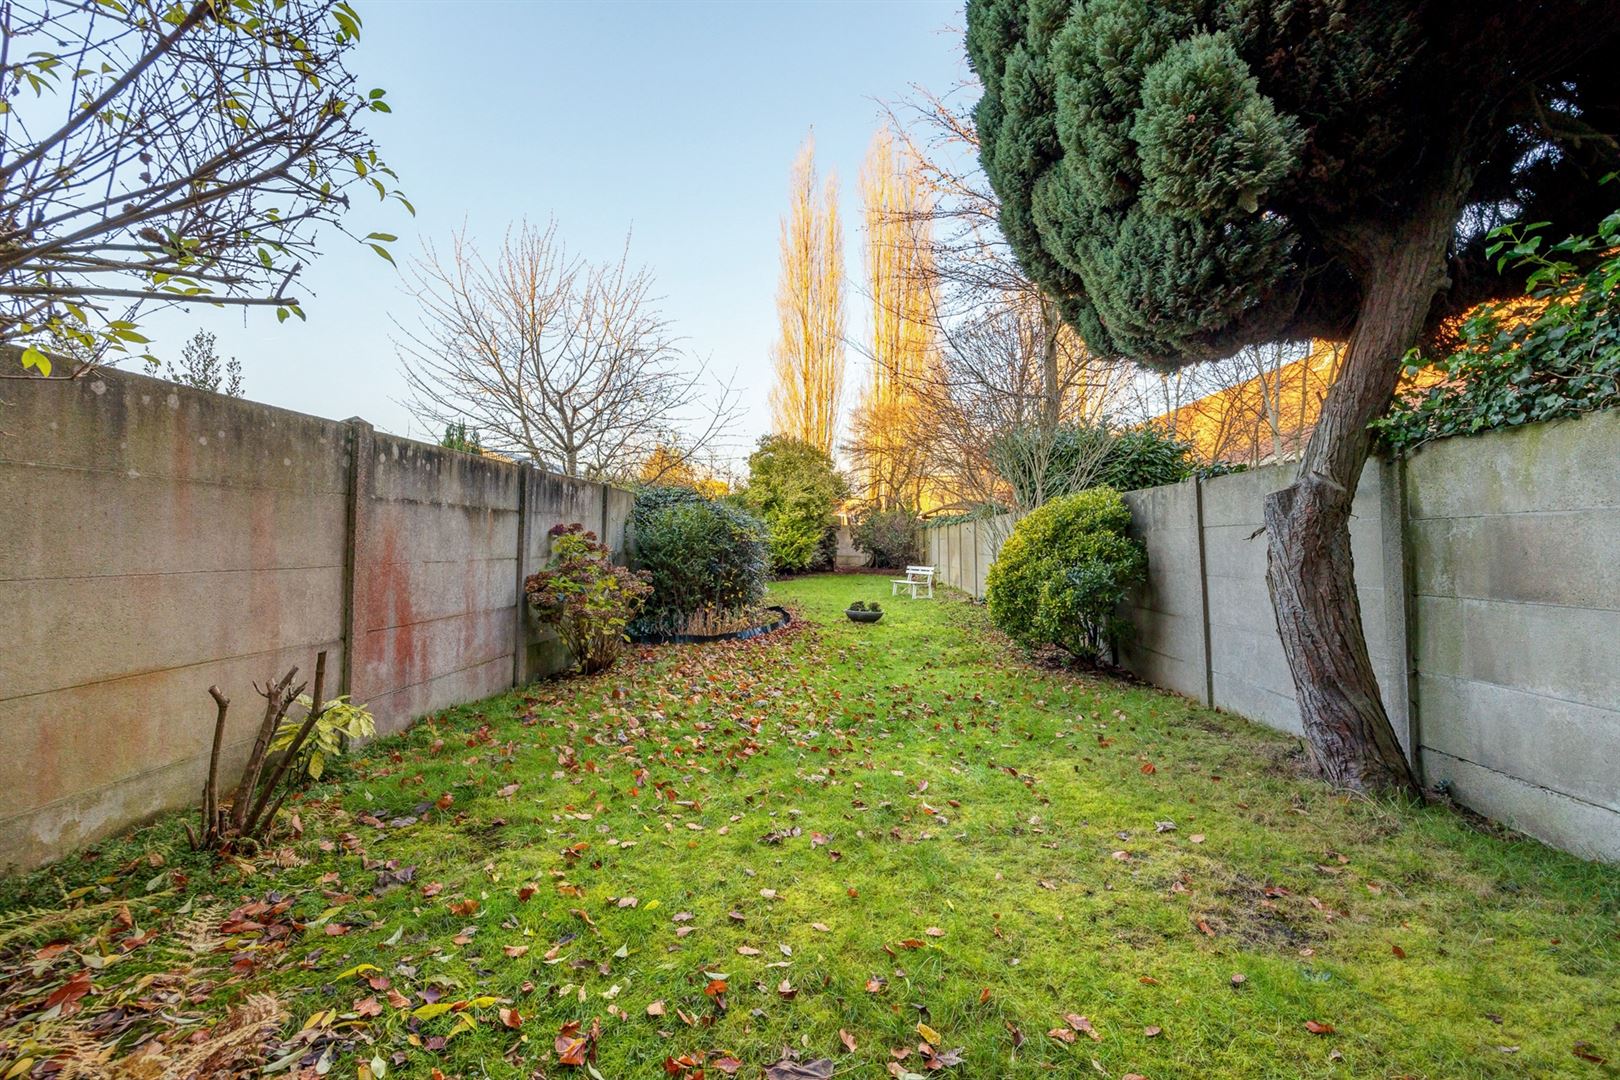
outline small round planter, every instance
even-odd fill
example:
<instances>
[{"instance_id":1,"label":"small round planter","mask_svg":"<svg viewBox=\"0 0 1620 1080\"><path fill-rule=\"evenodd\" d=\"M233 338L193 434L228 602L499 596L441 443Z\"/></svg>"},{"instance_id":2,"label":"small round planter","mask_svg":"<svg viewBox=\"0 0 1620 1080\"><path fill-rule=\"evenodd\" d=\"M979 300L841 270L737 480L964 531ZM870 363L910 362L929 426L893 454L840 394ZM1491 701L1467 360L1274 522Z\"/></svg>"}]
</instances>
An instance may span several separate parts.
<instances>
[{"instance_id":1,"label":"small round planter","mask_svg":"<svg viewBox=\"0 0 1620 1080\"><path fill-rule=\"evenodd\" d=\"M846 609L845 614L852 621L859 623L876 623L886 614L882 611L873 611Z\"/></svg>"}]
</instances>

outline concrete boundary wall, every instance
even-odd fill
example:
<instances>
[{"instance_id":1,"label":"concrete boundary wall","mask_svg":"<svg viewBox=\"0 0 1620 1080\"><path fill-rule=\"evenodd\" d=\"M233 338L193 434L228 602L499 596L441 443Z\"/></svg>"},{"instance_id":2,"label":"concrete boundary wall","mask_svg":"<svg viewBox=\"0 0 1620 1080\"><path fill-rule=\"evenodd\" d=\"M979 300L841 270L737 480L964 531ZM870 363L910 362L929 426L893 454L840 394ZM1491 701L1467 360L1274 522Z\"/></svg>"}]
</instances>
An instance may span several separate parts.
<instances>
[{"instance_id":1,"label":"concrete boundary wall","mask_svg":"<svg viewBox=\"0 0 1620 1080\"><path fill-rule=\"evenodd\" d=\"M9 631L0 666L0 872L31 867L161 811L194 804L200 793L212 731L211 683L231 698L227 776L245 760L261 708L252 684L295 664L309 676L318 650L328 651L329 693L347 693L373 710L381 732L397 731L428 712L486 696L564 667L567 656L527 625L520 581L546 561L552 524L582 521L621 554L630 493L375 432L364 420L330 421L118 371L78 380L14 380L0 394L0 615Z\"/></svg>"},{"instance_id":2,"label":"concrete boundary wall","mask_svg":"<svg viewBox=\"0 0 1620 1080\"><path fill-rule=\"evenodd\" d=\"M1427 783L1443 785L1465 806L1580 855L1620 862L1620 411L1433 444L1402 461L1369 461L1358 487L1352 521L1352 554L1366 637L1385 705L1403 746ZM1149 682L1288 732L1300 732L1292 679L1283 657L1265 581L1264 495L1292 481L1292 464L1127 493L1135 532L1149 551L1149 578L1125 606L1136 636L1120 648L1120 663ZM953 555L970 537L1001 534L991 521L926 528L922 545L945 583L981 598L994 544L971 573Z\"/></svg>"}]
</instances>

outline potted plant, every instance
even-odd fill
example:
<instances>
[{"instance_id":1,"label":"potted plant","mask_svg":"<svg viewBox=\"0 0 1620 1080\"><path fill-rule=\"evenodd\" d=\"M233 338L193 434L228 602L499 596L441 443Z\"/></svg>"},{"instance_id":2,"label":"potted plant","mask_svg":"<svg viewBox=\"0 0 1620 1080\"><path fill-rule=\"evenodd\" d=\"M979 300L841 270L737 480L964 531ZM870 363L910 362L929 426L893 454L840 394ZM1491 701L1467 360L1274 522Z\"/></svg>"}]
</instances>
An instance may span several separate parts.
<instances>
[{"instance_id":1,"label":"potted plant","mask_svg":"<svg viewBox=\"0 0 1620 1080\"><path fill-rule=\"evenodd\" d=\"M863 603L857 600L848 607L845 613L850 620L862 623L876 623L882 618L883 612L878 602Z\"/></svg>"}]
</instances>

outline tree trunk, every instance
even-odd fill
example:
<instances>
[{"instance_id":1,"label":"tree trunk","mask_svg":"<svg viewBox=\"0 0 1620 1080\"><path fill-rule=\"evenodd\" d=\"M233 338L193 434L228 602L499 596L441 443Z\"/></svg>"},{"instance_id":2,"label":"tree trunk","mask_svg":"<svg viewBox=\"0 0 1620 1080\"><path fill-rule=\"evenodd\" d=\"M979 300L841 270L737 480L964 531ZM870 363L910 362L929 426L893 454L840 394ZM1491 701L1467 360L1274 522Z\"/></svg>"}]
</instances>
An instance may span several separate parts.
<instances>
[{"instance_id":1,"label":"tree trunk","mask_svg":"<svg viewBox=\"0 0 1620 1080\"><path fill-rule=\"evenodd\" d=\"M1043 330L1042 355L1042 404L1041 423L1047 432L1055 430L1061 417L1061 402L1059 388L1058 338L1062 320L1055 303L1042 293L1040 300Z\"/></svg>"},{"instance_id":2,"label":"tree trunk","mask_svg":"<svg viewBox=\"0 0 1620 1080\"><path fill-rule=\"evenodd\" d=\"M1407 352L1417 341L1436 292L1443 283L1445 254L1461 200L1458 178L1439 185L1414 215L1379 239L1362 238L1363 295L1339 379L1331 389L1303 455L1295 483L1266 497L1264 514L1268 538L1268 581L1281 642L1293 676L1302 722L1316 766L1332 784L1352 789L1415 792L1418 786L1382 704L1366 644L1355 585L1349 531L1350 508L1372 440L1367 426L1388 408Z\"/></svg>"}]
</instances>

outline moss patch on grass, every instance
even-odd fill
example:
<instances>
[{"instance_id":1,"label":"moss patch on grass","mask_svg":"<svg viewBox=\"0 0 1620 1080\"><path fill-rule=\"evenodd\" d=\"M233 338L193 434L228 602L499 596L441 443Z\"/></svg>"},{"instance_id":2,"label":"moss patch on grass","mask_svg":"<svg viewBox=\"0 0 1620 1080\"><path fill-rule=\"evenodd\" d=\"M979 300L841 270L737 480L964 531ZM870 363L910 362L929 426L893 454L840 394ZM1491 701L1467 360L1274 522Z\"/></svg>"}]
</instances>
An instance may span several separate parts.
<instances>
[{"instance_id":1,"label":"moss patch on grass","mask_svg":"<svg viewBox=\"0 0 1620 1080\"><path fill-rule=\"evenodd\" d=\"M828 575L778 584L771 597L797 607L793 628L747 642L637 649L605 676L542 685L438 714L344 763L306 797L262 858L214 863L187 851L175 817L0 887L0 1073L44 1074L71 1055L110 1051L115 1061L173 1052L257 994L273 995L287 1019L252 1051L287 1075L603 1076L757 1075L787 1054L833 1061L839 1076L1384 1077L1607 1076L1620 1058L1620 871L1478 829L1452 811L1343 796L1297 774L1297 741L1154 690L1029 666L988 628L982 609L954 598L886 603L881 624L853 625L841 614L860 582ZM589 1065L561 1063L584 1038Z\"/></svg>"}]
</instances>

